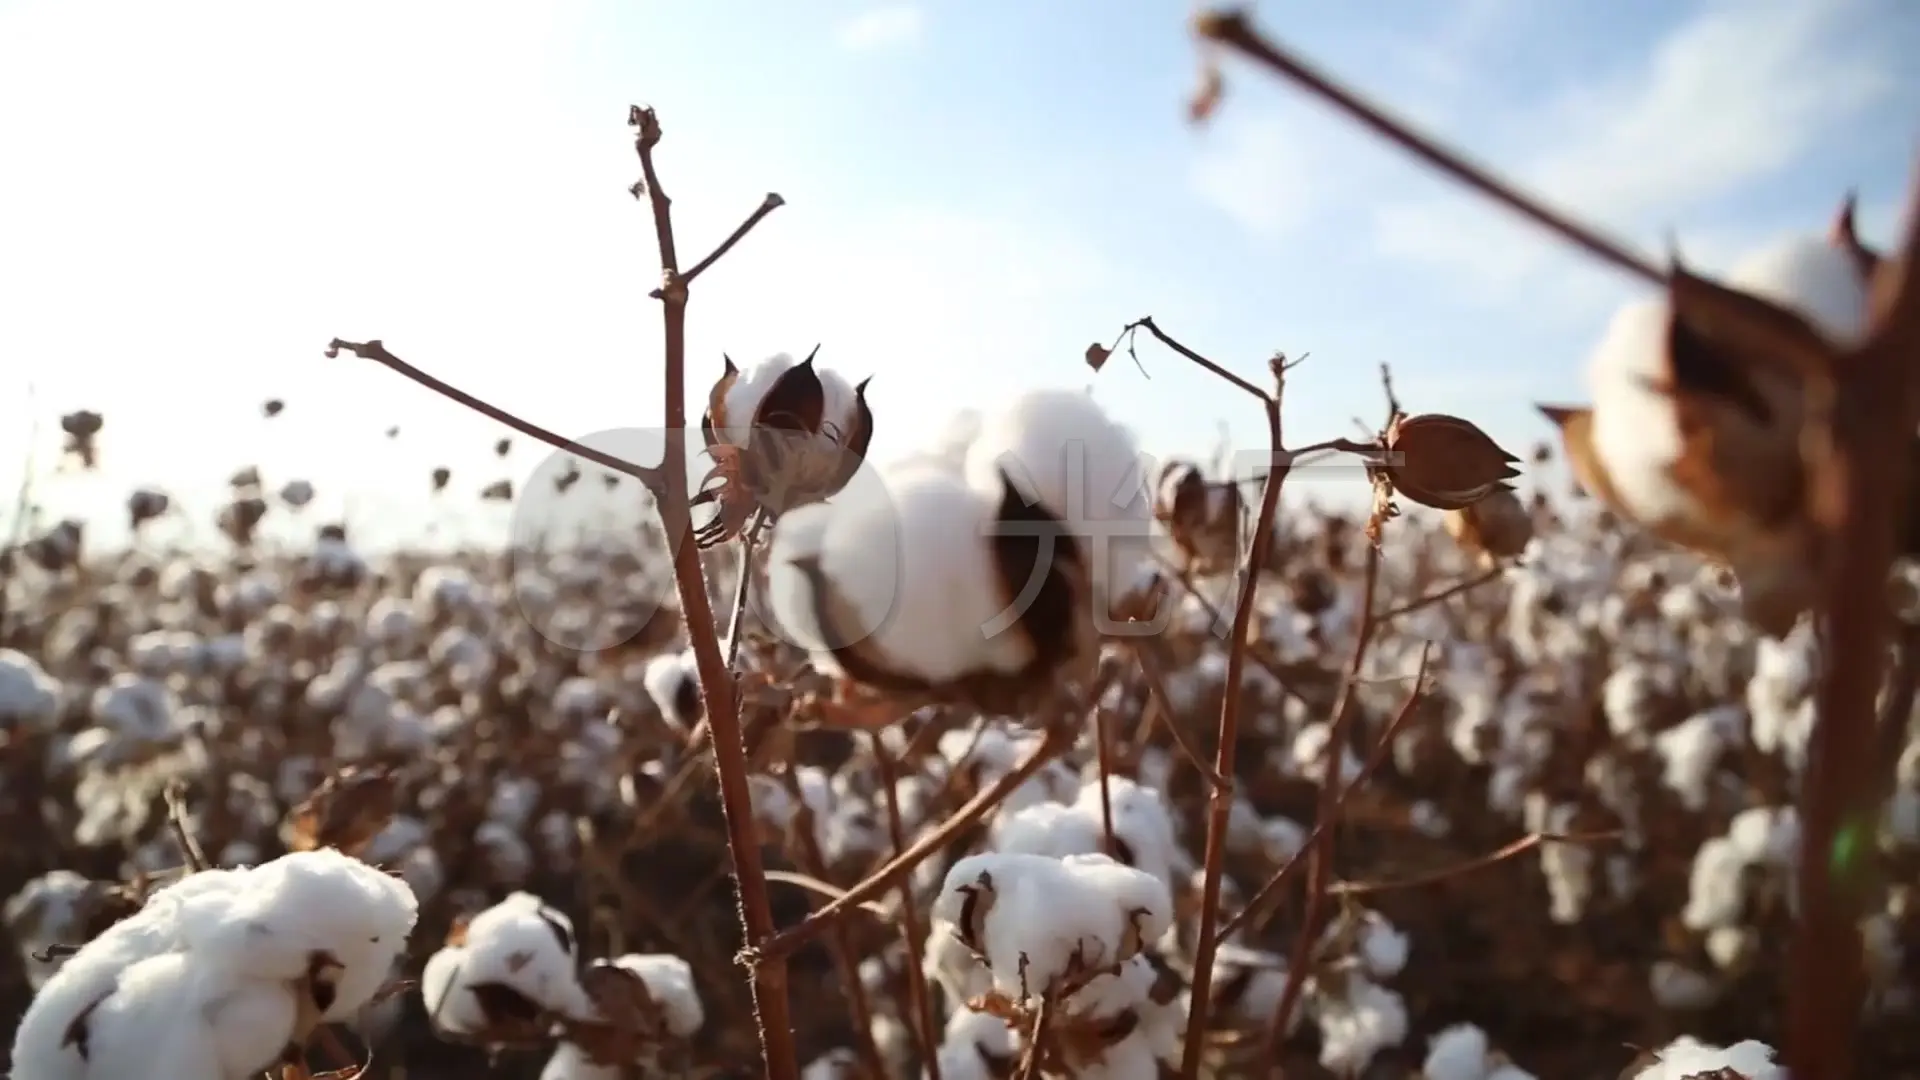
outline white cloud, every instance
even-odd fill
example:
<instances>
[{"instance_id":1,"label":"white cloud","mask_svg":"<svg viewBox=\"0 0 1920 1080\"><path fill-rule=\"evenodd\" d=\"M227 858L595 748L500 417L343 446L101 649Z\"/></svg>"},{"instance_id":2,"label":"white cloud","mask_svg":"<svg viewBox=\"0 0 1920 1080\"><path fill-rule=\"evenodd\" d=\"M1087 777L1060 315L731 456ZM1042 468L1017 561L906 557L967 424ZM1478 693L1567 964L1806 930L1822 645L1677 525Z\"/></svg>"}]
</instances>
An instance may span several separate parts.
<instances>
[{"instance_id":1,"label":"white cloud","mask_svg":"<svg viewBox=\"0 0 1920 1080\"><path fill-rule=\"evenodd\" d=\"M1524 126L1534 132L1519 167L1511 170L1533 189L1583 218L1643 233L1661 229L1688 210L1730 195L1795 165L1823 138L1898 85L1891 71L1857 35L1844 35L1853 4L1759 0L1717 3L1670 34L1644 63L1591 80L1546 103ZM1560 252L1554 240L1468 193L1458 190L1424 199L1391 203L1375 212L1375 240L1384 253L1469 273L1475 286L1503 291L1534 278Z\"/></svg>"},{"instance_id":2,"label":"white cloud","mask_svg":"<svg viewBox=\"0 0 1920 1080\"><path fill-rule=\"evenodd\" d=\"M925 18L921 8L908 4L895 4L870 9L841 23L836 29L835 36L840 47L849 51L870 51L910 46L919 40L924 30Z\"/></svg>"}]
</instances>

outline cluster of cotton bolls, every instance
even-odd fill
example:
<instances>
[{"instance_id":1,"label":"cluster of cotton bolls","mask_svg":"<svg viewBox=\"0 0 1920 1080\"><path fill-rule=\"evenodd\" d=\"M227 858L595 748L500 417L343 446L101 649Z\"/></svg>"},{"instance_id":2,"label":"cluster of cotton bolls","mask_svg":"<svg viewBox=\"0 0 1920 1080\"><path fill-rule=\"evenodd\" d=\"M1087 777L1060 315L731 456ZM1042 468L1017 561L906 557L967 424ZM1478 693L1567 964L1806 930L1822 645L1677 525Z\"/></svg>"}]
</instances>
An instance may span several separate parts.
<instances>
[{"instance_id":1,"label":"cluster of cotton bolls","mask_svg":"<svg viewBox=\"0 0 1920 1080\"><path fill-rule=\"evenodd\" d=\"M1157 1077L1197 1038L1210 1075L1247 1075L1285 1012L1277 1053L1292 1075L1483 1080L1617 1073L1636 1045L1662 1047L1638 1075L1771 1074L1770 1040L1791 922L1818 648L1806 624L1776 640L1753 632L1723 574L1554 497L1535 505L1533 543L1492 576L1418 512L1389 523L1375 561L1357 520L1287 501L1254 591L1231 791L1217 805L1210 788L1238 580L1182 566L1152 522L1152 466L1092 395L1062 390L1018 395L895 465L869 465L825 501L784 509L747 580L756 586L735 665L753 811L776 922L788 928L912 849L916 859L785 964L808 1079L1005 1076L1027 1060L1049 1078ZM85 549L10 576L0 626L0 806L18 823L0 860L12 948L0 960L0 1001L13 1013L71 1006L66 977L188 899L192 883L350 852L419 902L415 948L380 960L377 981L419 980L419 992L325 1014L416 1075L494 1054L557 1080L686 1066L749 1071L758 1052L720 808L702 752L704 704L662 544L364 553L337 527L306 542L228 552ZM1863 836L1889 863L1862 925L1871 992L1859 1042L1870 1062L1893 1070L1920 1059L1912 1013L1920 963L1920 742L1906 730L1884 818ZM1307 925L1301 872L1262 888L1306 851L1327 796L1341 798L1325 896ZM1215 932L1206 1032L1188 1032L1201 934ZM144 1008L139 975L119 1004L96 1008L88 1045L114 1054L113 1019ZM1218 912L1203 912L1207 826L1223 811ZM170 884L182 860L178 831L198 841L215 870ZM1111 636L1111 617L1148 616L1156 599L1165 627L1148 637ZM735 554L713 551L709 582L724 617ZM1363 628L1369 639L1350 693L1342 691ZM1403 710L1424 657L1425 698Z\"/></svg>"}]
</instances>

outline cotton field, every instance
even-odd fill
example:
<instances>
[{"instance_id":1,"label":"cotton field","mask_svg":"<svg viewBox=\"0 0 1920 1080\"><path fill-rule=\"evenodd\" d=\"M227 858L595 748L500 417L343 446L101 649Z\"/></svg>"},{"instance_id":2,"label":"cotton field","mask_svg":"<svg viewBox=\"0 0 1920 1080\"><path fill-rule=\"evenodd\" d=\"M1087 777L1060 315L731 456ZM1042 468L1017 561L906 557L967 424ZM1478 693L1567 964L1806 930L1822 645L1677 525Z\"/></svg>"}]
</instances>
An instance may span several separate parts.
<instances>
[{"instance_id":1,"label":"cotton field","mask_svg":"<svg viewBox=\"0 0 1920 1080\"><path fill-rule=\"evenodd\" d=\"M0 889L11 947L0 961L14 1080L769 1077L773 1080L1309 1080L1786 1080L1789 1051L1801 1080L1920 1076L1920 577L1911 512L1919 398L1897 379L1913 362L1920 215L1890 255L1861 242L1848 200L1832 228L1760 246L1721 281L1657 268L1450 161L1443 167L1656 288L1619 310L1591 351L1591 405L1541 405L1543 443L1523 460L1471 420L1401 402L1383 365L1384 421L1362 439L1282 440L1287 385L1315 370L1276 354L1256 379L1208 359L1148 318L891 461L868 460L888 399L826 346L749 361L684 355L691 282L785 200L772 194L728 239L683 273L657 168L658 116L638 106L629 117L661 260L667 369L670 428L658 465L614 459L436 382L376 340L331 342L328 362L380 364L569 455L559 475L487 477L476 498L499 505L616 494L650 510L639 534L368 551L351 520L312 521L316 484L247 463L212 508L152 485L126 492L127 546L95 543L99 523L34 511L116 452L111 415L66 414L60 468L28 477L0 557ZM1255 477L1143 456L1129 421L1082 381L1151 338L1183 377L1217 377L1262 405L1274 443ZM1356 457L1347 511L1283 495L1296 454ZM1313 86L1236 13L1201 18L1199 34ZM456 503L446 467L420 478L438 511ZM218 530L180 544L156 527L186 517ZM1395 125L1323 86L1317 92L1384 131ZM1224 92L1210 55L1196 119Z\"/></svg>"}]
</instances>

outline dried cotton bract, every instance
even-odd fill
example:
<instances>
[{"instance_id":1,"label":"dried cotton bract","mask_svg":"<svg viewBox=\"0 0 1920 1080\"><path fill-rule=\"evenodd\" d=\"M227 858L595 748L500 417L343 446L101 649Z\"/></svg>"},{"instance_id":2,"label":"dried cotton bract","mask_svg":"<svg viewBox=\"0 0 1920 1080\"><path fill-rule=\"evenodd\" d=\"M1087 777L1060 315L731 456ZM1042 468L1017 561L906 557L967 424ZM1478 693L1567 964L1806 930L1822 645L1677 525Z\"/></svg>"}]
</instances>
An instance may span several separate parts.
<instances>
[{"instance_id":1,"label":"dried cotton bract","mask_svg":"<svg viewBox=\"0 0 1920 1080\"><path fill-rule=\"evenodd\" d=\"M757 510L773 517L831 496L843 489L861 465L873 431L873 417L865 396L868 379L853 385L836 372L815 366L818 347L797 365L789 354L777 354L743 372L727 357L723 375L712 388L701 426L706 447L716 467L693 504L717 503L719 514L698 533L702 545L719 544L739 534Z\"/></svg>"},{"instance_id":2,"label":"dried cotton bract","mask_svg":"<svg viewBox=\"0 0 1920 1080\"><path fill-rule=\"evenodd\" d=\"M1210 482L1198 466L1185 461L1170 460L1161 468L1154 492L1153 513L1186 560L1190 572L1205 574L1230 569L1239 559L1241 529L1246 506L1237 485L1231 482Z\"/></svg>"},{"instance_id":3,"label":"dried cotton bract","mask_svg":"<svg viewBox=\"0 0 1920 1080\"><path fill-rule=\"evenodd\" d=\"M1612 510L1663 539L1726 565L1740 582L1745 616L1762 634L1782 638L1811 604L1822 556L1806 511L1808 478L1803 459L1804 374L1776 356L1783 348L1807 355L1858 344L1867 326L1867 276L1856 248L1831 237L1800 236L1773 244L1742 260L1720 285L1676 269L1669 296L1632 302L1616 314L1591 359L1592 408L1541 407L1560 429L1571 467L1582 486Z\"/></svg>"},{"instance_id":4,"label":"dried cotton bract","mask_svg":"<svg viewBox=\"0 0 1920 1080\"><path fill-rule=\"evenodd\" d=\"M988 492L947 470L920 463L882 470L871 485L856 485L832 503L806 506L784 517L774 533L768 593L775 617L790 638L810 651L815 666L885 695L938 697L973 703L994 712L1015 713L1033 693L1048 691L1062 667L1091 653L1084 559L1062 523L1045 509L1031 504L1004 478Z\"/></svg>"}]
</instances>

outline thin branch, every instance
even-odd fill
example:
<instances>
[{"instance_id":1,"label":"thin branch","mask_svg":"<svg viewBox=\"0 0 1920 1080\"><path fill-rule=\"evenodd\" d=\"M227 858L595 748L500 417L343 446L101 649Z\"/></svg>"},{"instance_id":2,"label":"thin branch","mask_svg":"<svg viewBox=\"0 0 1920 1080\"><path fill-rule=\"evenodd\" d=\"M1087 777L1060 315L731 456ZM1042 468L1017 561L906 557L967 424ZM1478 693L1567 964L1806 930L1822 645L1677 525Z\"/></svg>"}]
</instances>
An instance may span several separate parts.
<instances>
[{"instance_id":1,"label":"thin branch","mask_svg":"<svg viewBox=\"0 0 1920 1080\"><path fill-rule=\"evenodd\" d=\"M1470 578L1440 589L1388 610L1376 616L1375 623L1383 624L1438 604L1502 577L1506 567L1494 567Z\"/></svg>"},{"instance_id":2,"label":"thin branch","mask_svg":"<svg viewBox=\"0 0 1920 1080\"><path fill-rule=\"evenodd\" d=\"M1049 725L1043 738L1020 763L991 786L979 792L937 828L922 834L907 851L901 852L833 902L817 910L800 923L777 934L759 949L758 963L775 963L819 937L846 909L865 902L902 881L923 860L946 845L1002 801L1043 766L1071 746L1076 731L1058 722Z\"/></svg>"},{"instance_id":3,"label":"thin branch","mask_svg":"<svg viewBox=\"0 0 1920 1080\"><path fill-rule=\"evenodd\" d=\"M689 285L728 252L771 212L785 205L784 198L777 193L768 193L761 204L713 251L681 276L682 285ZM650 295L657 300L662 298L660 290L656 290Z\"/></svg>"},{"instance_id":4,"label":"thin branch","mask_svg":"<svg viewBox=\"0 0 1920 1080\"><path fill-rule=\"evenodd\" d=\"M1345 882L1334 884L1329 890L1331 894L1349 898L1389 891L1419 888L1441 883L1500 863L1546 843L1591 844L1618 839L1623 834L1618 830L1584 833L1530 833L1492 852L1443 869L1400 880L1368 882Z\"/></svg>"},{"instance_id":5,"label":"thin branch","mask_svg":"<svg viewBox=\"0 0 1920 1080\"><path fill-rule=\"evenodd\" d=\"M679 268L670 210L671 201L661 184L653 155L663 133L652 109L634 106L629 116L654 224L662 277L658 298L662 301L666 446L661 467L663 483L657 500L663 528L673 547L675 579L703 697L740 906L745 955L754 955L776 932L754 821L746 755L732 677L715 636L713 618L690 514L686 442L685 331L689 290ZM753 963L753 1000L768 1080L798 1080L800 1068L787 993L787 973L783 961Z\"/></svg>"},{"instance_id":6,"label":"thin branch","mask_svg":"<svg viewBox=\"0 0 1920 1080\"><path fill-rule=\"evenodd\" d=\"M1655 284L1664 284L1668 276L1620 242L1591 227L1574 221L1457 152L1414 130L1294 53L1270 41L1254 28L1244 10L1204 12L1196 18L1195 31L1201 38L1241 53L1283 78L1298 83L1371 130L1463 184L1563 238L1603 262Z\"/></svg>"},{"instance_id":7,"label":"thin branch","mask_svg":"<svg viewBox=\"0 0 1920 1080\"><path fill-rule=\"evenodd\" d=\"M211 864L200 845L189 824L185 800L184 785L177 780L168 784L164 792L169 827L185 859L190 872L199 872L209 869Z\"/></svg>"},{"instance_id":8,"label":"thin branch","mask_svg":"<svg viewBox=\"0 0 1920 1080\"><path fill-rule=\"evenodd\" d=\"M374 361L434 392L527 436L616 472L635 478L657 496L662 484L661 469L635 464L583 445L535 424L449 384L397 357L388 350L379 338L357 343L335 337L324 351L329 358L335 358L343 350L363 359Z\"/></svg>"},{"instance_id":9,"label":"thin branch","mask_svg":"<svg viewBox=\"0 0 1920 1080\"><path fill-rule=\"evenodd\" d=\"M1281 489L1290 470L1284 455L1281 404L1285 383L1285 358L1277 355L1268 362L1275 389L1269 394L1163 333L1149 316L1129 325L1123 337L1143 327L1170 349L1261 401L1267 422L1270 452L1275 460L1265 479L1253 539L1239 571L1242 577L1231 629L1213 771L1216 783L1211 787L1204 860L1199 939L1190 980L1189 1032L1206 1031L1216 949L1214 929L1218 914L1226 844L1232 806L1241 695L1259 570L1267 564L1273 537L1273 523ZM1192 1037L1185 1042L1180 1073L1182 1080L1197 1080L1204 1040Z\"/></svg>"}]
</instances>

